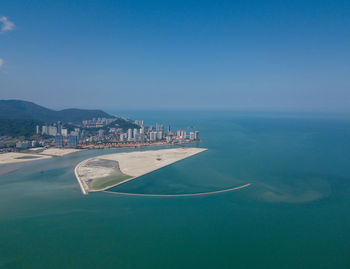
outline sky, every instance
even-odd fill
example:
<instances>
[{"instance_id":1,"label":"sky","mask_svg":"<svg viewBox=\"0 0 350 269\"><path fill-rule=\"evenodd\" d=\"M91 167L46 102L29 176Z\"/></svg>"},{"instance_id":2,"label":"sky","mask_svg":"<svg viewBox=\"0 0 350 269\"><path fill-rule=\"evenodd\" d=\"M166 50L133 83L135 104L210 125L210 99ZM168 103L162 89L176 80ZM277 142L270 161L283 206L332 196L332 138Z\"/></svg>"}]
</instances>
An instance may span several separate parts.
<instances>
[{"instance_id":1,"label":"sky","mask_svg":"<svg viewBox=\"0 0 350 269\"><path fill-rule=\"evenodd\" d=\"M296 1L190 1L145 1L65 0L49 1L1 0L0 5L0 99L23 99L56 109L70 107L120 109L222 109L288 111L350 111L350 1L324 1L320 0Z\"/></svg>"}]
</instances>

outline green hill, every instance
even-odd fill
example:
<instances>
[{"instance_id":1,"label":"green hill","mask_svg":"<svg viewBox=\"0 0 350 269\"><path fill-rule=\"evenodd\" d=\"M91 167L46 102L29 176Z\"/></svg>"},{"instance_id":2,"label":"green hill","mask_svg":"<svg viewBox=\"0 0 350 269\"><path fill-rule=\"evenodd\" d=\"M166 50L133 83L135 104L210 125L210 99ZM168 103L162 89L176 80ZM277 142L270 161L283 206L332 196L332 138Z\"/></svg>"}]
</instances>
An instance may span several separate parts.
<instances>
[{"instance_id":1,"label":"green hill","mask_svg":"<svg viewBox=\"0 0 350 269\"><path fill-rule=\"evenodd\" d=\"M17 137L23 136L27 138L35 134L36 129L36 125L42 125L43 123L44 122L34 120L24 119L0 119L0 136L4 136Z\"/></svg>"},{"instance_id":2,"label":"green hill","mask_svg":"<svg viewBox=\"0 0 350 269\"><path fill-rule=\"evenodd\" d=\"M69 123L80 123L84 120L89 120L95 118L116 118L116 121L109 125L109 127L117 127L125 130L129 128L137 128L137 126L132 122L128 120L110 115L101 110L71 109L66 109L58 111L52 110L28 101L16 100L0 100L0 136L21 137L19 136L29 137L35 134L35 126L52 123L59 121L66 124Z\"/></svg>"},{"instance_id":3,"label":"green hill","mask_svg":"<svg viewBox=\"0 0 350 269\"><path fill-rule=\"evenodd\" d=\"M114 118L114 116L110 115L105 112L101 110L72 109L66 109L58 111L52 110L36 104L31 102L19 100L0 100L0 119L28 119L41 121L49 123L54 122L60 121L64 123L70 122L75 123L81 122L83 120L89 120L89 119L102 117L109 118Z\"/></svg>"}]
</instances>

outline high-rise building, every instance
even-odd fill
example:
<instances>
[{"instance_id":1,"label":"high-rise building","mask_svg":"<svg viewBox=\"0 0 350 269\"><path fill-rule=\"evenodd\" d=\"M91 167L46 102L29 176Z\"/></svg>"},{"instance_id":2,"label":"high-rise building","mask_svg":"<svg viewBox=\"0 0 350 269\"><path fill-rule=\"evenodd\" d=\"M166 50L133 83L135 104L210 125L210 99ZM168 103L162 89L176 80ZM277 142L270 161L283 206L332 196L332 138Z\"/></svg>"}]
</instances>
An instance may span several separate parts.
<instances>
[{"instance_id":1,"label":"high-rise building","mask_svg":"<svg viewBox=\"0 0 350 269\"><path fill-rule=\"evenodd\" d=\"M104 132L104 131L105 130L102 129L98 130L98 140L101 141L103 140Z\"/></svg>"},{"instance_id":2,"label":"high-rise building","mask_svg":"<svg viewBox=\"0 0 350 269\"><path fill-rule=\"evenodd\" d=\"M48 135L52 136L56 136L57 134L57 127L55 126L49 126L48 129Z\"/></svg>"},{"instance_id":3,"label":"high-rise building","mask_svg":"<svg viewBox=\"0 0 350 269\"><path fill-rule=\"evenodd\" d=\"M167 143L171 143L173 139L173 136L172 135L168 135L167 137L166 135L166 139Z\"/></svg>"},{"instance_id":4,"label":"high-rise building","mask_svg":"<svg viewBox=\"0 0 350 269\"><path fill-rule=\"evenodd\" d=\"M149 133L150 141L153 142L157 140L157 132L153 131Z\"/></svg>"},{"instance_id":5,"label":"high-rise building","mask_svg":"<svg viewBox=\"0 0 350 269\"><path fill-rule=\"evenodd\" d=\"M40 129L39 125L36 125L36 134L39 134L40 133Z\"/></svg>"},{"instance_id":6,"label":"high-rise building","mask_svg":"<svg viewBox=\"0 0 350 269\"><path fill-rule=\"evenodd\" d=\"M65 137L68 136L68 129L64 128L62 128L61 131L61 135Z\"/></svg>"},{"instance_id":7,"label":"high-rise building","mask_svg":"<svg viewBox=\"0 0 350 269\"><path fill-rule=\"evenodd\" d=\"M75 128L74 130L78 137L79 140L81 130L79 129L81 128Z\"/></svg>"},{"instance_id":8,"label":"high-rise building","mask_svg":"<svg viewBox=\"0 0 350 269\"><path fill-rule=\"evenodd\" d=\"M69 136L68 139L68 146L71 148L77 148L78 141L78 137L76 136Z\"/></svg>"},{"instance_id":9,"label":"high-rise building","mask_svg":"<svg viewBox=\"0 0 350 269\"><path fill-rule=\"evenodd\" d=\"M59 135L56 135L55 138L55 147L60 148L64 147L63 146L63 136Z\"/></svg>"},{"instance_id":10,"label":"high-rise building","mask_svg":"<svg viewBox=\"0 0 350 269\"><path fill-rule=\"evenodd\" d=\"M190 132L189 137L190 140L195 140L195 133L194 132Z\"/></svg>"},{"instance_id":11,"label":"high-rise building","mask_svg":"<svg viewBox=\"0 0 350 269\"><path fill-rule=\"evenodd\" d=\"M178 130L177 132L177 136L180 138L185 139L186 137L186 131L184 130Z\"/></svg>"},{"instance_id":12,"label":"high-rise building","mask_svg":"<svg viewBox=\"0 0 350 269\"><path fill-rule=\"evenodd\" d=\"M194 138L195 140L199 140L199 131L195 131L194 134Z\"/></svg>"},{"instance_id":13,"label":"high-rise building","mask_svg":"<svg viewBox=\"0 0 350 269\"><path fill-rule=\"evenodd\" d=\"M133 131L133 138L136 139L136 137L139 133L139 130L136 128L134 128Z\"/></svg>"},{"instance_id":14,"label":"high-rise building","mask_svg":"<svg viewBox=\"0 0 350 269\"><path fill-rule=\"evenodd\" d=\"M127 137L128 141L132 141L133 137L133 130L132 129L128 129Z\"/></svg>"},{"instance_id":15,"label":"high-rise building","mask_svg":"<svg viewBox=\"0 0 350 269\"><path fill-rule=\"evenodd\" d=\"M43 127L42 125L42 135L48 135L48 126L44 125Z\"/></svg>"},{"instance_id":16,"label":"high-rise building","mask_svg":"<svg viewBox=\"0 0 350 269\"><path fill-rule=\"evenodd\" d=\"M157 134L157 140L162 140L163 138L163 131L158 131Z\"/></svg>"},{"instance_id":17,"label":"high-rise building","mask_svg":"<svg viewBox=\"0 0 350 269\"><path fill-rule=\"evenodd\" d=\"M60 134L61 134L62 125L60 121L58 122L57 123L57 133Z\"/></svg>"}]
</instances>

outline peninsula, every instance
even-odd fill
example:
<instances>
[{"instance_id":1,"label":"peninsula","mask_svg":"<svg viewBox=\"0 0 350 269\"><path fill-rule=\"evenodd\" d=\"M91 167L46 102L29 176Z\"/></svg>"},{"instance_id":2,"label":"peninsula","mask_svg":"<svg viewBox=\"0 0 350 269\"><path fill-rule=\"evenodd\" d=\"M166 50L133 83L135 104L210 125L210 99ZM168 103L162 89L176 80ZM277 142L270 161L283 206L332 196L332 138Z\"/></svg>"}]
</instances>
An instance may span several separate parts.
<instances>
[{"instance_id":1,"label":"peninsula","mask_svg":"<svg viewBox=\"0 0 350 269\"><path fill-rule=\"evenodd\" d=\"M103 191L126 182L184 159L204 151L208 149L202 148L174 148L170 149L154 150L144 151L128 152L113 154L103 155L85 160L77 165L75 169L75 174L81 189L82 193L86 195L91 192Z\"/></svg>"}]
</instances>

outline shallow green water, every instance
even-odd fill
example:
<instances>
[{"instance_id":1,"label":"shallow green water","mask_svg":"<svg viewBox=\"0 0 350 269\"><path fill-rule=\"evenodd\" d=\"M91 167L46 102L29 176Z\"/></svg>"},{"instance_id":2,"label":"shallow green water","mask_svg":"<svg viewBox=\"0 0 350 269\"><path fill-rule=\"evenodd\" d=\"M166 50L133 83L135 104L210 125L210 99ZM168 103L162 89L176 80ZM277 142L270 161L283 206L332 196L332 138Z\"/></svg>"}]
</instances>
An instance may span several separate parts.
<instances>
[{"instance_id":1,"label":"shallow green water","mask_svg":"<svg viewBox=\"0 0 350 269\"><path fill-rule=\"evenodd\" d=\"M195 125L201 132L202 142L197 146L208 147L207 151L117 187L115 191L142 193L161 193L165 194L210 191L251 183L250 187L229 193L204 197L172 198L155 198L127 197L102 193L94 193L87 196L82 195L73 173L74 166L85 158L118 151L91 151L74 154L65 157L39 161L13 173L0 176L0 268L350 268L350 140L350 122L345 120L321 120L317 119L238 116L221 112L152 113L130 112L130 117L158 121L170 121L173 127L190 126Z\"/></svg>"}]
</instances>

